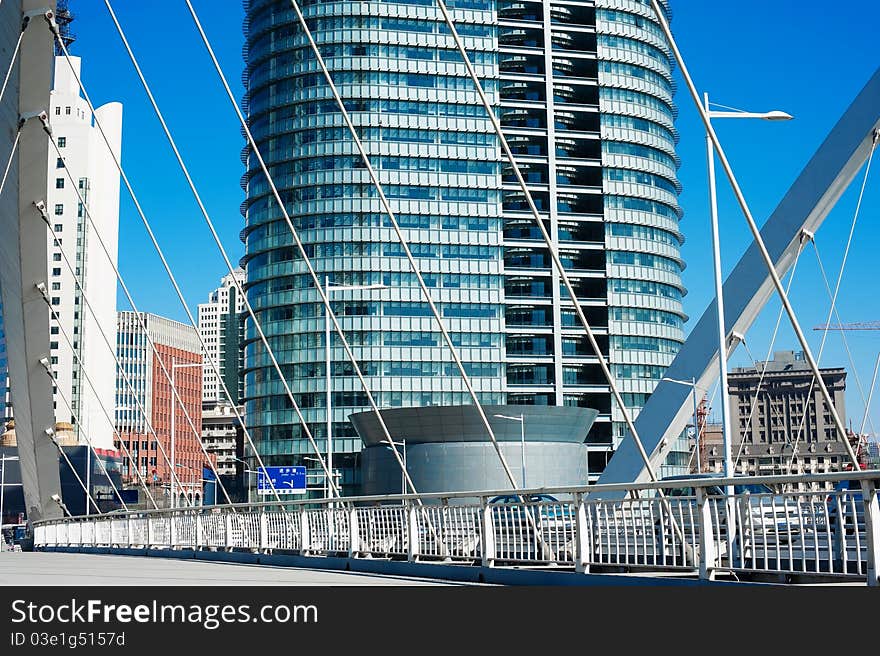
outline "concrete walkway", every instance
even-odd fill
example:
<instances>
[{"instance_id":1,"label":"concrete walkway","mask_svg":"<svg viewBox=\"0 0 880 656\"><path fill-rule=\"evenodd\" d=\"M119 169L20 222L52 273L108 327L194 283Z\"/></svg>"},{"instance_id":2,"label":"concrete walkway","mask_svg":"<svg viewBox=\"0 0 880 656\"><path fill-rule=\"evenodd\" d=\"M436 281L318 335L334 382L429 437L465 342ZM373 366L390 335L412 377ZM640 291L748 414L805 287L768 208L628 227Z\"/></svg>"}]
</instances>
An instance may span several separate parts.
<instances>
[{"instance_id":1,"label":"concrete walkway","mask_svg":"<svg viewBox=\"0 0 880 656\"><path fill-rule=\"evenodd\" d=\"M28 586L51 585L81 586L98 585L262 585L299 586L375 586L392 585L417 586L460 585L460 583L421 578L311 569L173 559L110 555L34 552L0 552L0 585L21 585Z\"/></svg>"}]
</instances>

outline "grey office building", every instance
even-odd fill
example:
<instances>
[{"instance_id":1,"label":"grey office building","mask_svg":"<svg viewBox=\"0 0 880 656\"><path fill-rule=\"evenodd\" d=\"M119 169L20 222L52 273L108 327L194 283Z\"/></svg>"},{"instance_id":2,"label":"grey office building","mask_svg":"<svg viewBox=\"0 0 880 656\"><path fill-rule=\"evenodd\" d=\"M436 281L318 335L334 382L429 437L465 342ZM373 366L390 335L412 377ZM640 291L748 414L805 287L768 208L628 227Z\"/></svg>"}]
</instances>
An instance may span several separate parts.
<instances>
[{"instance_id":1,"label":"grey office building","mask_svg":"<svg viewBox=\"0 0 880 656\"><path fill-rule=\"evenodd\" d=\"M851 464L845 444L840 438L827 405L802 352L781 351L775 353L772 360L756 363L755 367L734 368L729 375L730 404L733 421L732 450L735 462L735 471L744 475L765 475L838 472ZM847 372L843 368L829 367L820 370L840 418L846 421L845 394ZM709 471L723 471L723 452L720 444L710 439L706 446Z\"/></svg>"},{"instance_id":2,"label":"grey office building","mask_svg":"<svg viewBox=\"0 0 880 656\"><path fill-rule=\"evenodd\" d=\"M589 480L595 480L623 433L622 419L548 254L440 13L432 1L338 3L303 0L304 13L483 403L531 406L576 406L600 411L586 438ZM682 296L675 118L670 54L649 3L633 0L562 2L522 0L448 0L448 6L550 234L631 410L640 408L683 342ZM333 305L380 407L461 405L471 402L445 347L288 1L246 0L246 103L249 124L319 275L338 285L385 285L380 289L333 292ZM246 290L321 449L326 449L323 308L257 162L245 148ZM245 334L244 395L247 424L269 464L299 464L311 451L252 325ZM347 492L359 489L358 462L363 443L347 418L369 406L336 338L331 341L334 450Z\"/></svg>"}]
</instances>

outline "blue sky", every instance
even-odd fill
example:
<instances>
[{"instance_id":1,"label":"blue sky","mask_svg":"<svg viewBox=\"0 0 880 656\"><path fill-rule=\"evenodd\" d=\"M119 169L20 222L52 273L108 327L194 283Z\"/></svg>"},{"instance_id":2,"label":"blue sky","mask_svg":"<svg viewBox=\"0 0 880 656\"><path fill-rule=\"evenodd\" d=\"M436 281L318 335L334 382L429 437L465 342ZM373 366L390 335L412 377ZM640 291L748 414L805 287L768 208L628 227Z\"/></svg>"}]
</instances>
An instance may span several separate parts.
<instances>
[{"instance_id":1,"label":"blue sky","mask_svg":"<svg viewBox=\"0 0 880 656\"><path fill-rule=\"evenodd\" d=\"M716 128L758 224L764 222L841 114L880 63L876 41L876 4L871 0L852 0L845 11L821 11L810 3L795 0L716 2L673 0L673 29L699 91L707 91L715 102L755 111L783 109L796 117L785 123L748 120L716 121ZM161 1L113 4L233 261L244 253L238 234L244 224L237 208L245 197L238 183L243 170L239 156L243 141L234 115L182 1ZM124 104L123 163L193 311L226 270L143 93L102 2L73 1L77 40L71 51L83 58L83 78L95 103L117 100ZM704 133L681 77L678 92L683 219L686 297L685 310L696 320L712 297L712 289ZM880 306L872 292L880 203L880 161L876 161L869 179L838 305L843 322L880 320ZM120 223L120 265L140 308L184 320L185 316L152 249L146 247L144 230L124 192ZM243 10L238 0L196 0L195 5L236 94L241 95ZM815 353L822 334L809 329L825 321L829 305L812 248L802 255L791 296ZM816 235L825 268L833 283L837 275L863 175L862 171ZM752 239L719 168L719 198L724 269L727 274ZM880 342L877 332L848 332L849 344L866 394ZM764 359L779 307L774 298L746 337L754 357ZM850 368L840 333L830 333L821 363ZM858 428L864 407L852 373L847 392L847 415ZM785 319L775 345L778 350L796 348L796 339ZM742 347L733 357L734 366L750 363ZM880 403L872 403L872 419L880 430Z\"/></svg>"}]
</instances>

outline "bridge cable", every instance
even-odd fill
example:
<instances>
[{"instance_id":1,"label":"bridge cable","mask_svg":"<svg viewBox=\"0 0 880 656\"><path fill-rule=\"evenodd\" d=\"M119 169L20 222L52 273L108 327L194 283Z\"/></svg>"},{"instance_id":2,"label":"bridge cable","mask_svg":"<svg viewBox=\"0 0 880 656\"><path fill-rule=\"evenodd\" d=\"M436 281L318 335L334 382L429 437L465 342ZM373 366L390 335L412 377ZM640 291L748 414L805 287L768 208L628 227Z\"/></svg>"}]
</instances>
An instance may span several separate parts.
<instances>
[{"instance_id":1,"label":"bridge cable","mask_svg":"<svg viewBox=\"0 0 880 656\"><path fill-rule=\"evenodd\" d=\"M840 332L849 363L852 368L853 375L863 404L867 402L860 376L856 367L845 330L841 330ZM835 298L832 294L824 265L821 258L818 250L818 246L814 239L813 246L814 244L815 253L826 290L832 300L832 306L834 314L839 324L843 323L840 316L838 307L835 303ZM823 333L823 341L830 328L827 321ZM868 418L872 431L876 432L872 419Z\"/></svg>"},{"instance_id":2,"label":"bridge cable","mask_svg":"<svg viewBox=\"0 0 880 656\"><path fill-rule=\"evenodd\" d=\"M290 0L293 10L315 56L319 66L355 144L385 212L398 239L422 293L430 309L449 352L452 357L475 408L495 450L505 474L513 489L517 489L519 486L508 464L473 386L445 324L426 284L406 238L399 224L381 183L333 79L302 12L297 0ZM269 173L252 137L248 137L264 171L273 186ZM276 194L277 202L282 205L280 197ZM239 120L244 119L238 109ZM191 7L190 0L185 1ZM245 128L249 136L249 128ZM402 460L399 464L403 467Z\"/></svg>"},{"instance_id":3,"label":"bridge cable","mask_svg":"<svg viewBox=\"0 0 880 656\"><path fill-rule=\"evenodd\" d=\"M7 162L5 166L3 175L0 181L0 194L2 194L6 184L7 178L19 144L21 136L21 129L23 125L23 122L19 122L18 130L17 130Z\"/></svg>"},{"instance_id":4,"label":"bridge cable","mask_svg":"<svg viewBox=\"0 0 880 656\"><path fill-rule=\"evenodd\" d=\"M875 131L874 136L854 214L833 293L831 291L824 265L814 235L811 239L818 264L826 289L830 296L831 303L823 332L817 359L817 365L821 358L826 344L832 318L835 314L840 323L840 316L837 310L837 300L855 229L860 213L863 198L873 158L880 136L880 132ZM793 466L797 447L805 428L807 416L809 412L809 404L817 378L813 376L805 400L803 413L787 470L789 474ZM845 334L845 331L841 331L844 343L863 403L867 403L864 392ZM844 432L841 439L850 450L848 435ZM854 466L858 469L859 465L856 459ZM825 401L830 407L834 404ZM818 406L815 412L818 417Z\"/></svg>"},{"instance_id":5,"label":"bridge cable","mask_svg":"<svg viewBox=\"0 0 880 656\"><path fill-rule=\"evenodd\" d=\"M58 451L79 484L80 488L85 492L87 498L86 507L87 514L89 502L93 506L99 515L103 513L99 507L68 456L64 451L57 439L54 429L46 428L46 435ZM48 359L43 357L40 362L53 383L57 386L57 381L53 373L50 368ZM62 393L62 398L66 399Z\"/></svg>"},{"instance_id":6,"label":"bridge cable","mask_svg":"<svg viewBox=\"0 0 880 656\"><path fill-rule=\"evenodd\" d=\"M831 412L836 429L841 436L853 465L858 467L858 460L846 436L846 428L839 414L834 406L832 397L825 384L796 314L786 293L769 252L721 143L710 120L706 109L703 105L683 57L673 36L667 20L657 0L650 0L652 8L671 49L708 135L713 145L751 232L756 246L766 267L772 282L781 300L790 322L814 376L817 380L823 397Z\"/></svg>"},{"instance_id":7,"label":"bridge cable","mask_svg":"<svg viewBox=\"0 0 880 656\"><path fill-rule=\"evenodd\" d=\"M88 449L94 456L99 465L101 470L106 477L110 485L120 502L125 512L129 510L120 492L109 474L104 463L93 444L89 436L83 431L87 444ZM57 379L55 372L47 364L43 364L47 373L55 386L60 397L61 397L76 423L81 426L81 422L78 413L73 409L73 405L64 392ZM57 312L53 311L53 315L56 321L60 321ZM40 290L45 299L45 286ZM56 445L61 449L60 445L56 441ZM87 469L89 464L87 459ZM86 490L87 494L90 492Z\"/></svg>"},{"instance_id":8,"label":"bridge cable","mask_svg":"<svg viewBox=\"0 0 880 656\"><path fill-rule=\"evenodd\" d=\"M584 314L578 298L558 254L557 248L554 244L546 228L509 145L493 108L487 97L449 12L443 0L437 0L437 4L449 29L475 87L477 93L521 188L553 262L568 293L578 318L583 327L604 376L607 380L619 409L634 440L652 482L657 480L656 473L625 403L592 329Z\"/></svg>"},{"instance_id":9,"label":"bridge cable","mask_svg":"<svg viewBox=\"0 0 880 656\"><path fill-rule=\"evenodd\" d=\"M276 372L284 388L289 401L297 414L312 447L319 460L328 480L331 484L329 488L331 496L339 496L333 476L329 471L315 440L287 382L285 377L246 294L235 275L235 269L231 262L185 163L134 54L109 2L105 2L141 83L149 99L151 105L159 121L215 242L231 275L236 289L243 301ZM254 451L260 468L266 468L255 445L251 442L250 446ZM268 481L278 502L282 501L270 477L266 476L264 480ZM215 366L215 373L225 388L225 383ZM243 425L243 418L237 416L239 420ZM208 349L203 342L203 349Z\"/></svg>"},{"instance_id":10,"label":"bridge cable","mask_svg":"<svg viewBox=\"0 0 880 656\"><path fill-rule=\"evenodd\" d=\"M460 360L430 295L386 197L371 165L369 159L308 27L295 1L293 5L301 25L327 81L333 95L369 173L384 208L400 241L405 253L441 331L463 376L463 380L488 431L509 480L516 490L517 484L501 452L484 412L464 370ZM273 193L276 202L292 235L325 308L329 306L329 300L308 257L261 153L223 73L209 40L191 3L187 0L187 5L230 101L235 110L250 147L255 155ZM414 494L418 494L375 401L362 374L353 352L334 314L330 312L331 317L336 331L364 389L369 403L404 476L407 484Z\"/></svg>"},{"instance_id":11,"label":"bridge cable","mask_svg":"<svg viewBox=\"0 0 880 656\"><path fill-rule=\"evenodd\" d=\"M126 369L122 364L113 343L107 335L97 316L73 264L62 248L60 253L67 268L73 276L85 305L95 318L99 333L116 364L116 370L121 373L139 409L149 431L156 440L157 447L171 470L170 460L152 424ZM88 205L69 166L65 166L64 170L77 196L79 204L83 209L84 225L90 224L108 261L114 269L119 280L125 289L125 284L105 244L100 231L95 223ZM48 117L41 117L46 132L57 156L62 159L63 154L55 140ZM135 457L134 461L135 471L154 506L158 508L140 472L140 468ZM44 207L37 207L48 228L57 239ZM121 434L117 433L120 439L120 446L127 455L132 460ZM161 354L153 347L153 354L161 360ZM177 476L178 485L185 489L180 481ZM116 430L115 421L109 420Z\"/></svg>"},{"instance_id":12,"label":"bridge cable","mask_svg":"<svg viewBox=\"0 0 880 656\"><path fill-rule=\"evenodd\" d=\"M83 84L70 59L70 55L59 33L57 25L51 17L47 17L51 29L65 57L89 107L94 119L95 126L98 127L124 183L142 220L146 221L148 232L153 240L154 246L158 249L158 245L147 221L136 195L122 166L118 156L114 151L100 121L95 113L95 109ZM213 463L200 438L197 441L206 459L209 466L216 477L217 481L227 500L231 504L227 491L220 478ZM200 434L184 405L175 387L172 385L172 394L177 400L194 435L199 436ZM140 326L155 352L155 345L140 314L137 310L130 295L126 292L128 298ZM159 364L165 377L170 383L171 377L162 358L157 358ZM188 314L190 312L172 274L172 280L178 292L179 297ZM166 271L171 274L161 250L157 250L166 267ZM176 473L172 472L172 477L178 479L178 485L185 489L180 483ZM100 232L92 221L96 234ZM243 426L246 436L248 430Z\"/></svg>"},{"instance_id":13,"label":"bridge cable","mask_svg":"<svg viewBox=\"0 0 880 656\"><path fill-rule=\"evenodd\" d=\"M878 369L880 369L880 352L875 363L873 375L868 397L867 401L865 405L865 409L860 428L859 435L864 434L866 423L868 420L868 416L876 384L878 373ZM877 434L873 430L873 424L872 426L872 433L876 440Z\"/></svg>"},{"instance_id":14,"label":"bridge cable","mask_svg":"<svg viewBox=\"0 0 880 656\"><path fill-rule=\"evenodd\" d=\"M733 467L735 472L745 445L747 433L751 431L757 405L761 394L761 390L766 373L766 366L761 368L757 385L750 406L750 412L746 424L741 433L741 437ZM806 233L802 233L793 264L790 270L786 292L790 291L794 280L800 257L809 238ZM775 344L784 314L784 308L780 307L770 342L764 362L769 361L775 348ZM755 358L747 344L742 342L757 370L759 361Z\"/></svg>"},{"instance_id":15,"label":"bridge cable","mask_svg":"<svg viewBox=\"0 0 880 656\"><path fill-rule=\"evenodd\" d=\"M629 431L632 436L652 483L657 481L657 475L630 414L624 402L614 377L604 357L590 325L586 318L577 296L538 210L502 130L500 123L483 89L482 84L467 53L466 49L443 0L437 0L437 5L441 12L474 85L476 91L521 188L553 262L565 286L573 305L573 309L582 325L602 371L608 383ZM664 507L669 514L675 531L684 540L682 529L674 519L671 508L662 489L658 489L658 494ZM291 0L297 10L295 0Z\"/></svg>"},{"instance_id":16,"label":"bridge cable","mask_svg":"<svg viewBox=\"0 0 880 656\"><path fill-rule=\"evenodd\" d=\"M100 335L115 361L117 372L121 373L146 422L148 429L156 440L157 445L167 462L170 462L149 419L145 408L141 402L128 373L122 364L116 352L116 348L108 337L97 315L73 264L62 247L60 252L65 265L72 275L82 298L83 304L95 319ZM140 478L141 484L154 507L158 507L142 475L136 459L131 455L119 430L106 408L101 403L102 409L120 441L120 447L134 466L136 475ZM85 217L91 221L89 209L68 166L64 166L66 174L76 192ZM59 328L78 361L79 357L74 349L70 339L66 334L54 309L49 301L48 297L43 291L43 297L49 307L50 311L59 322ZM55 239L56 235L44 208L38 208L43 219ZM62 154L53 136L49 132L49 138L60 158ZM88 378L84 368L83 372L94 392L94 387Z\"/></svg>"}]
</instances>

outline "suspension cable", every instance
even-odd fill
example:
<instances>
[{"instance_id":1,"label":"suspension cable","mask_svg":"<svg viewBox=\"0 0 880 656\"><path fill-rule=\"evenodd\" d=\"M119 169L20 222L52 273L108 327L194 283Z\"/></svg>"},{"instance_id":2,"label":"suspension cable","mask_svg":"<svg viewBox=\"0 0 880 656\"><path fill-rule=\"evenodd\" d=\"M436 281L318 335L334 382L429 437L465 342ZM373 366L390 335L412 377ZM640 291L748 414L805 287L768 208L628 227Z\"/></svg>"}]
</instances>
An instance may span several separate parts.
<instances>
[{"instance_id":1,"label":"suspension cable","mask_svg":"<svg viewBox=\"0 0 880 656\"><path fill-rule=\"evenodd\" d=\"M880 132L875 131L857 202L833 293L831 291L828 278L825 269L815 238L811 239L818 264L826 289L829 293L831 302L823 332L817 359L817 366L823 354L830 328L832 317L837 315L837 321L841 322L837 307L837 301L857 222L859 217L865 190L873 158L880 136ZM809 388L805 398L804 410L787 469L790 474L794 462L797 448L806 425L806 420L809 410L809 402L817 379L815 375L811 380ZM862 401L866 403L864 391L844 331L840 331ZM848 449L852 452L847 434L844 432L840 437ZM855 468L860 467L857 460L854 456L853 461ZM827 405L832 406L833 413L833 403L826 401Z\"/></svg>"},{"instance_id":2,"label":"suspension cable","mask_svg":"<svg viewBox=\"0 0 880 656\"><path fill-rule=\"evenodd\" d=\"M215 55L209 40L191 3L187 0L187 5L224 88L238 118L249 145L258 161L276 202L289 229L318 294L326 308L330 307L329 297L320 282L266 164ZM355 356L334 313L330 311L329 317L367 397L368 403L375 415L389 447L392 451L407 485L414 495L418 494L382 415L365 379ZM374 173L345 107L328 72L315 42L298 6L294 3L294 8L315 55L324 72L330 88L366 164L367 169ZM398 231L405 253L409 254L411 264L418 280L425 285L401 232ZM386 211L394 226L399 227L379 184L377 189ZM489 432L510 481L515 488L516 484L495 440L490 427ZM478 400L472 393L479 413L483 411ZM428 303L436 313L436 309L428 293ZM374 186L379 181L374 177ZM483 412L484 422L488 423Z\"/></svg>"},{"instance_id":3,"label":"suspension cable","mask_svg":"<svg viewBox=\"0 0 880 656\"><path fill-rule=\"evenodd\" d=\"M91 494L88 488L82 480L79 474L60 444L57 440L54 429L47 429L46 433L52 443L63 458L87 497L86 510L87 514L89 501L94 507L98 514L103 514ZM44 368L51 380L57 385L57 381L49 366L49 362L47 358L44 358L39 361Z\"/></svg>"},{"instance_id":4,"label":"suspension cable","mask_svg":"<svg viewBox=\"0 0 880 656\"><path fill-rule=\"evenodd\" d=\"M13 142L9 157L6 164L2 178L0 181L0 195L2 193L6 183L16 151L20 141L22 123L20 122Z\"/></svg>"},{"instance_id":5,"label":"suspension cable","mask_svg":"<svg viewBox=\"0 0 880 656\"><path fill-rule=\"evenodd\" d=\"M117 371L121 373L138 407L148 430L156 440L157 447L169 469L173 470L169 457L157 434L129 375L116 352L116 346L107 335L102 324L98 319L91 302L73 264L63 249L60 249L62 259L77 285L85 306L92 314L104 343L114 360ZM124 284L91 214L90 209L69 166L65 166L64 170L77 196L79 204L83 209L84 219L91 225L108 261L117 273L117 278ZM63 157L47 119L44 119L44 129L58 157ZM37 208L51 233L57 239L56 235L44 207ZM154 505L157 505L145 483L135 458L135 472L141 478L141 482ZM172 482L176 481L178 486L185 489L175 471L171 478ZM117 431L121 448L127 452L127 448L121 434ZM153 344L152 353L161 361L161 356ZM115 421L111 420L111 424L116 430Z\"/></svg>"},{"instance_id":6,"label":"suspension cable","mask_svg":"<svg viewBox=\"0 0 880 656\"><path fill-rule=\"evenodd\" d=\"M128 511L128 507L106 468L105 464L97 452L90 438L85 431L81 431L85 437L88 449L94 456L110 485L120 502L124 511ZM47 372L57 390L58 395L61 397L77 425L82 426L78 413L74 410L72 402L70 401L60 385L54 372L49 367L45 367ZM58 320L57 313L52 312L56 320ZM45 288L40 291L45 293Z\"/></svg>"},{"instance_id":7,"label":"suspension cable","mask_svg":"<svg viewBox=\"0 0 880 656\"><path fill-rule=\"evenodd\" d=\"M667 20L657 0L650 0L654 13L672 51L707 133L714 147L753 237L754 243L765 265L771 280L778 294L807 361L819 385L823 397L830 410L836 428L839 433L854 466L858 467L857 457L847 439L845 426L833 403L833 399L823 379L796 314L785 291L770 254L721 143L714 129L706 109L703 105L683 57L673 36Z\"/></svg>"},{"instance_id":8,"label":"suspension cable","mask_svg":"<svg viewBox=\"0 0 880 656\"><path fill-rule=\"evenodd\" d=\"M746 436L751 429L766 372L766 366L761 368L757 385L750 404L751 408L746 425L743 429L733 468L735 472L745 445ZM791 289L795 276L800 257L803 251L806 241L812 237L806 233L802 233L787 284L787 293ZM779 311L764 362L769 361L775 347L775 344L784 314L784 308L781 307ZM743 342L751 361L758 367L758 363L747 344Z\"/></svg>"},{"instance_id":9,"label":"suspension cable","mask_svg":"<svg viewBox=\"0 0 880 656\"><path fill-rule=\"evenodd\" d=\"M458 350L455 346L412 253L407 240L399 224L381 183L326 64L302 12L297 0L290 0L302 30L308 41L330 90L356 146L373 185L376 189L379 200L400 243L406 258L432 314L449 352L453 359L468 393L492 443L507 478L514 490L519 487L503 453L459 355ZM267 168L251 137L249 137L264 173L274 186ZM275 199L281 204L280 195Z\"/></svg>"},{"instance_id":10,"label":"suspension cable","mask_svg":"<svg viewBox=\"0 0 880 656\"><path fill-rule=\"evenodd\" d=\"M80 279L76 274L75 268L62 247L60 253L67 268L73 277L86 309L91 312L104 342L114 359L117 371L121 373L128 387L136 401L151 433L156 440L157 445L168 463L168 458L154 429L127 372L116 353L115 347L109 339L102 325L97 316ZM120 447L133 465L136 474L140 479L141 485L155 508L158 507L140 471L137 461L130 453L120 432L108 412L99 399L99 403L115 433L119 439ZM82 365L70 339L61 325L60 318L50 302L45 290L41 291L50 311L59 323L59 330L64 336L78 362ZM70 171L69 167L65 166L66 174L76 192L85 216L90 212L80 192L73 175ZM43 207L38 209L54 239L58 238ZM61 153L51 132L48 137L60 158ZM90 379L89 384L94 389ZM85 366L83 372L85 376Z\"/></svg>"},{"instance_id":11,"label":"suspension cable","mask_svg":"<svg viewBox=\"0 0 880 656\"><path fill-rule=\"evenodd\" d=\"M829 333L829 327L832 315L836 315L840 323L840 317L836 310L836 294L832 294L823 263L821 259L815 239L813 239L813 245L820 270L827 290L831 299L831 304L823 333L816 362L820 362L826 345L826 340ZM790 473L792 469L796 455L796 451L806 427L806 422L809 411L809 404L815 385L815 377L813 377L804 398L804 408L799 425L786 473ZM865 395L848 344L844 336L844 343L862 401L866 403ZM843 272L843 267L847 258L844 257L838 280L838 284ZM818 417L818 408L815 413ZM843 436L848 441L849 437Z\"/></svg>"},{"instance_id":12,"label":"suspension cable","mask_svg":"<svg viewBox=\"0 0 880 656\"><path fill-rule=\"evenodd\" d=\"M849 340L844 329L840 333L848 359L861 399L862 403L866 403L866 399L864 389L849 344ZM842 325L843 322L840 316L838 307L835 303L836 298L832 294L823 262L819 253L817 243L813 242L816 256L826 289L832 301L832 308L835 316L838 323ZM830 323L826 322L824 329L823 342L830 328ZM874 429L873 420L869 419L873 431Z\"/></svg>"},{"instance_id":13,"label":"suspension cable","mask_svg":"<svg viewBox=\"0 0 880 656\"><path fill-rule=\"evenodd\" d=\"M206 208L157 103L109 1L104 1L144 89L163 130L215 242L232 277L236 290L243 301L276 372L283 386L287 396L297 415L312 447L330 484L329 490L331 496L339 496L333 476L330 472L278 362L247 296L235 275L235 270L231 262ZM251 442L251 447L254 451L259 467L266 468L255 445ZM278 501L282 501L269 476L265 477ZM219 371L214 371L223 384Z\"/></svg>"},{"instance_id":14,"label":"suspension cable","mask_svg":"<svg viewBox=\"0 0 880 656\"><path fill-rule=\"evenodd\" d=\"M486 95L481 82L475 70L444 1L437 0L437 4L449 29L469 74L474 83L475 89L497 136L507 159L511 166L538 228L547 247L552 260L569 295L575 312L584 329L604 376L608 383L629 431L633 438L652 481L657 481L656 473L633 421L631 415L624 402L616 381L603 355L591 326L585 316L576 293L559 257L558 250L549 235L528 187L512 152L493 108Z\"/></svg>"},{"instance_id":15,"label":"suspension cable","mask_svg":"<svg viewBox=\"0 0 880 656\"><path fill-rule=\"evenodd\" d=\"M865 429L875 388L878 374L878 369L880 369L880 352L875 363L873 375L868 397L865 404L865 408L859 432L860 435L864 434ZM873 431L873 423L872 425L872 434L876 437L876 432Z\"/></svg>"},{"instance_id":16,"label":"suspension cable","mask_svg":"<svg viewBox=\"0 0 880 656\"><path fill-rule=\"evenodd\" d=\"M95 123L121 176L136 206L142 215L142 211L117 154L114 150L101 122L96 114L96 110L71 60L67 47L64 43L51 12L48 12L45 18L59 46L91 112ZM143 319L133 299L127 289L103 239L89 212L85 213L92 226L106 256L113 267L134 312L140 328L144 333L154 352L156 348ZM214 474L227 502L231 503L229 496L201 439L197 438L197 442L205 457L209 466ZM172 398L176 398L191 429L197 437L200 433L194 424L175 387L171 385ZM162 357L157 360L166 379L171 383L171 377ZM171 478L177 480L179 485L184 489L172 467ZM51 129L48 125L48 120L44 118L44 126L51 135ZM82 198L77 188L77 194L83 203Z\"/></svg>"}]
</instances>

